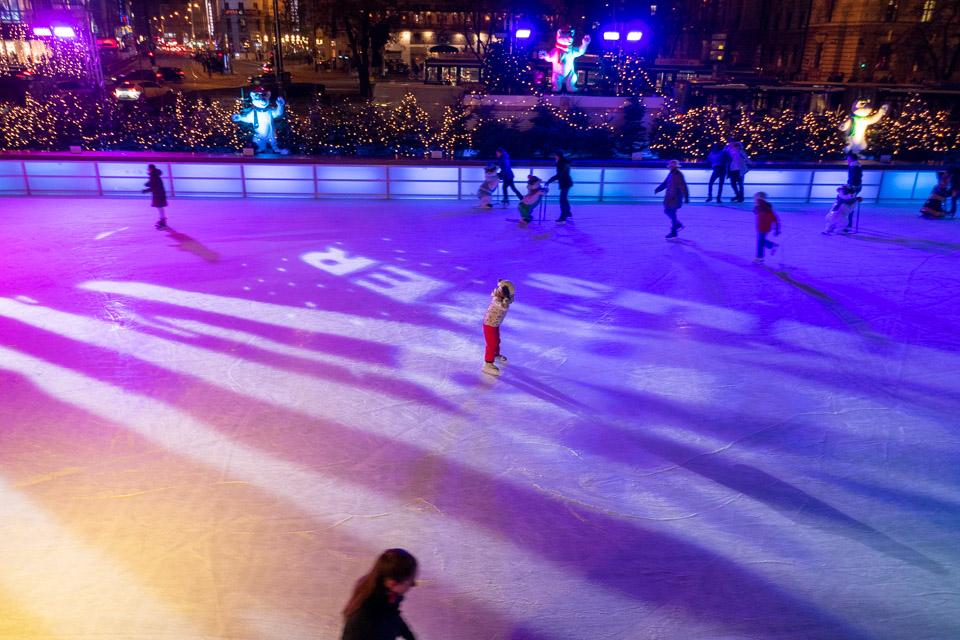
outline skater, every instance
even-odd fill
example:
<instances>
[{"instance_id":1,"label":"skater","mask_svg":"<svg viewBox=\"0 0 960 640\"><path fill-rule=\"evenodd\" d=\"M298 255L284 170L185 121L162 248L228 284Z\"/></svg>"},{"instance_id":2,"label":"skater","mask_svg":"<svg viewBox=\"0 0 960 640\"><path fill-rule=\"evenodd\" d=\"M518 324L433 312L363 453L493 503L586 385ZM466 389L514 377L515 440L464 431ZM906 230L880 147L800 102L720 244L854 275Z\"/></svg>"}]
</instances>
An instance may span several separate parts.
<instances>
[{"instance_id":1,"label":"skater","mask_svg":"<svg viewBox=\"0 0 960 640\"><path fill-rule=\"evenodd\" d=\"M511 281L498 279L498 286L491 294L491 302L484 316L483 327L486 345L485 354L485 362L481 371L490 375L499 376L501 371L493 362L507 362L507 357L500 355L500 327L510 305L514 301L515 293L515 287Z\"/></svg>"},{"instance_id":2,"label":"skater","mask_svg":"<svg viewBox=\"0 0 960 640\"><path fill-rule=\"evenodd\" d=\"M713 186L715 181L719 181L716 202L722 204L721 195L727 171L727 166L730 161L730 155L723 147L722 143L714 143L708 156L708 161L711 165L712 171L709 181L707 203L712 201Z\"/></svg>"},{"instance_id":3,"label":"skater","mask_svg":"<svg viewBox=\"0 0 960 640\"><path fill-rule=\"evenodd\" d=\"M496 192L499 181L499 176L497 170L497 166L493 163L488 163L485 167L485 177L478 190L477 195L479 199L478 207L483 208L492 208L491 199Z\"/></svg>"},{"instance_id":4,"label":"skater","mask_svg":"<svg viewBox=\"0 0 960 640\"><path fill-rule=\"evenodd\" d=\"M942 172L939 175L939 183L935 186L927 200L921 209L921 216L930 219L939 219L945 217L947 213L944 208L945 200L950 194L950 182L951 176L946 172Z\"/></svg>"},{"instance_id":5,"label":"skater","mask_svg":"<svg viewBox=\"0 0 960 640\"><path fill-rule=\"evenodd\" d=\"M862 188L862 183L863 169L857 153L851 153L847 155L848 174L847 185L853 187L854 191L854 195L859 195Z\"/></svg>"},{"instance_id":6,"label":"skater","mask_svg":"<svg viewBox=\"0 0 960 640\"><path fill-rule=\"evenodd\" d=\"M848 226L844 227L844 232L848 232L850 228L850 221L857 203L863 199L855 195L856 191L851 185L843 185L837 189L837 197L836 201L829 211L826 217L826 225L822 233L829 236L845 222Z\"/></svg>"},{"instance_id":7,"label":"skater","mask_svg":"<svg viewBox=\"0 0 960 640\"><path fill-rule=\"evenodd\" d=\"M528 223L533 220L531 213L533 209L539 202L541 198L547 191L538 178L532 174L528 175L527 194L521 200L518 207L523 221Z\"/></svg>"},{"instance_id":8,"label":"skater","mask_svg":"<svg viewBox=\"0 0 960 640\"><path fill-rule=\"evenodd\" d=\"M401 616L399 610L399 605L407 591L416 585L417 561L410 553L402 549L389 549L380 555L370 572L359 581L344 611L345 623L341 640L395 640L399 637L409 640L415 640L415 637Z\"/></svg>"},{"instance_id":9,"label":"skater","mask_svg":"<svg viewBox=\"0 0 960 640\"><path fill-rule=\"evenodd\" d=\"M152 195L152 206L158 209L160 218L154 227L158 230L168 229L164 210L167 205L165 190L161 177L162 173L154 164L149 164L148 168L149 180L145 184L146 188L142 190L142 193L150 192Z\"/></svg>"},{"instance_id":10,"label":"skater","mask_svg":"<svg viewBox=\"0 0 960 640\"><path fill-rule=\"evenodd\" d=\"M730 140L725 150L728 154L730 159L728 173L728 177L735 194L734 198L731 202L744 202L744 179L748 166L748 157L741 143L735 140Z\"/></svg>"},{"instance_id":11,"label":"skater","mask_svg":"<svg viewBox=\"0 0 960 640\"><path fill-rule=\"evenodd\" d=\"M677 212L684 202L689 203L689 192L683 174L679 171L680 163L676 160L670 160L668 164L669 173L665 180L656 188L654 194L665 190L664 201L664 212L672 220L672 227L670 233L665 237L672 238L677 237L677 232L685 227L677 218Z\"/></svg>"},{"instance_id":12,"label":"skater","mask_svg":"<svg viewBox=\"0 0 960 640\"><path fill-rule=\"evenodd\" d=\"M754 197L755 206L754 207L758 235L757 252L757 257L754 261L754 264L763 264L764 260L764 249L769 247L771 256L775 253L779 245L766 239L766 235L770 232L771 228L775 226L775 235L780 236L780 222L769 203L766 199L767 195L763 192L757 192Z\"/></svg>"},{"instance_id":13,"label":"skater","mask_svg":"<svg viewBox=\"0 0 960 640\"><path fill-rule=\"evenodd\" d=\"M514 178L509 155L503 147L496 149L497 160L494 162L499 168L499 173L503 183L503 205L505 206L509 203L508 188L513 190L518 199L522 199L523 195L519 191L515 185Z\"/></svg>"},{"instance_id":14,"label":"skater","mask_svg":"<svg viewBox=\"0 0 960 640\"><path fill-rule=\"evenodd\" d=\"M563 223L572 216L568 199L568 193L573 184L570 174L570 160L566 158L563 150L559 149L555 152L556 170L556 174L547 180L547 186L557 179L560 190L559 202L560 200L561 215L555 222Z\"/></svg>"}]
</instances>

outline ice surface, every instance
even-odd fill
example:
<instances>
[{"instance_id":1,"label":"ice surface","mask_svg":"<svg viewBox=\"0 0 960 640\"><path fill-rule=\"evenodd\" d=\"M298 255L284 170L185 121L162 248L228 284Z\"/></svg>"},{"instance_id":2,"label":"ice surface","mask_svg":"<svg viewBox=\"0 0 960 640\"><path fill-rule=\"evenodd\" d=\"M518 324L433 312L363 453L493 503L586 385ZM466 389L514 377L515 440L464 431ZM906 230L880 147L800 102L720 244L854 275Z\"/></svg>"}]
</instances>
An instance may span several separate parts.
<instances>
[{"instance_id":1,"label":"ice surface","mask_svg":"<svg viewBox=\"0 0 960 640\"><path fill-rule=\"evenodd\" d=\"M657 205L574 205L574 224L517 226L515 210L476 211L470 201L327 201L172 200L169 233L153 230L154 214L142 199L0 199L0 427L0 639L338 639L341 611L353 584L385 547L405 547L421 560L421 583L402 604L405 617L421 640L704 639L956 639L960 622L960 510L958 222L919 220L916 205L864 207L859 235L820 236L826 205L775 205L783 220L782 248L762 267L751 265L756 238L749 205L684 207L681 242L664 241L669 222ZM481 319L498 276L517 283L517 298L502 327L507 364L500 379L483 375Z\"/></svg>"}]
</instances>

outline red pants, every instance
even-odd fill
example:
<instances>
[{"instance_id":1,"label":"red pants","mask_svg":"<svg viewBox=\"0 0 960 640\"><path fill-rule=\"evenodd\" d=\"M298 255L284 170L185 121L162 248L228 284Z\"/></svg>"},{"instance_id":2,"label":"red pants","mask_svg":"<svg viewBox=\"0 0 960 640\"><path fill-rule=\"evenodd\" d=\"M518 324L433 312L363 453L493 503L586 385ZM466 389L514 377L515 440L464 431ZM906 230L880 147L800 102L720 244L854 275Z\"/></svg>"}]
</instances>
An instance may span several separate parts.
<instances>
[{"instance_id":1,"label":"red pants","mask_svg":"<svg viewBox=\"0 0 960 640\"><path fill-rule=\"evenodd\" d=\"M485 359L486 362L490 363L494 362L495 358L500 352L500 328L491 326L484 324L483 327L486 344Z\"/></svg>"}]
</instances>

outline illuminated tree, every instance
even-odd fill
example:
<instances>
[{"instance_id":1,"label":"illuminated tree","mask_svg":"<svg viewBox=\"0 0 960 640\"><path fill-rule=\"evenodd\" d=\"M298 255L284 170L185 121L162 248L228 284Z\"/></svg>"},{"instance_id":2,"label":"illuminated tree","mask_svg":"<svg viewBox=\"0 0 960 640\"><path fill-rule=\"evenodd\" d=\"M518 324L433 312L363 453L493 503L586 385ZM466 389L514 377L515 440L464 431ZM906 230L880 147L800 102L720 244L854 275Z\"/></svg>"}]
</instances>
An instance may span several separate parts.
<instances>
[{"instance_id":1,"label":"illuminated tree","mask_svg":"<svg viewBox=\"0 0 960 640\"><path fill-rule=\"evenodd\" d=\"M444 115L440 130L437 134L433 143L443 151L445 155L452 156L464 150L472 148L473 140L473 135L469 128L471 113L458 99L453 105L444 107Z\"/></svg>"},{"instance_id":2,"label":"illuminated tree","mask_svg":"<svg viewBox=\"0 0 960 640\"><path fill-rule=\"evenodd\" d=\"M388 112L387 119L387 126L383 132L383 142L393 153L401 155L422 155L429 147L432 136L428 113L419 106L413 93L407 92L399 104Z\"/></svg>"},{"instance_id":3,"label":"illuminated tree","mask_svg":"<svg viewBox=\"0 0 960 640\"><path fill-rule=\"evenodd\" d=\"M929 159L930 154L946 152L955 147L957 140L956 129L950 127L947 121L948 114L945 110L932 113L927 103L915 93L896 116L890 114L867 131L867 138L871 149L877 152L914 159Z\"/></svg>"},{"instance_id":4,"label":"illuminated tree","mask_svg":"<svg viewBox=\"0 0 960 640\"><path fill-rule=\"evenodd\" d=\"M485 94L514 94L533 93L535 89L533 78L534 69L532 61L529 56L521 53L511 53L503 43L498 42L490 45L485 56L481 73L481 80Z\"/></svg>"},{"instance_id":5,"label":"illuminated tree","mask_svg":"<svg viewBox=\"0 0 960 640\"><path fill-rule=\"evenodd\" d=\"M677 109L675 101L667 100L656 126L650 148L658 153L661 158L672 157L694 159L705 157L714 143L723 141L728 138L730 129L722 112L718 107L712 106L698 107L682 113Z\"/></svg>"}]
</instances>

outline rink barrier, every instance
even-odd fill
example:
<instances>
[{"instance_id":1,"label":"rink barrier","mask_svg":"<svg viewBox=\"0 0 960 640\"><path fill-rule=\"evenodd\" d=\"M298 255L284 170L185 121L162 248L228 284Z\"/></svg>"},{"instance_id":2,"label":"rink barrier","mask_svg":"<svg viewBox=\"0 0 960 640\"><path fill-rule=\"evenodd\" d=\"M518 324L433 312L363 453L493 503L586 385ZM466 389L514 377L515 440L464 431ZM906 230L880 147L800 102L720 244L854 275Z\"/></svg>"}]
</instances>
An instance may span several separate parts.
<instances>
[{"instance_id":1,"label":"rink barrier","mask_svg":"<svg viewBox=\"0 0 960 640\"><path fill-rule=\"evenodd\" d=\"M331 198L406 199L410 198L473 199L484 176L483 164L459 164L451 162L353 163L312 162L301 158L289 159L224 157L166 156L162 154L122 154L121 158L74 154L0 154L0 196L140 196L146 180L146 165L152 162L161 168L169 197ZM663 199L652 192L668 173L661 163L638 163L604 164L576 162L571 173L576 185L570 192L571 200L583 202L654 202ZM745 175L745 190L748 196L763 190L772 200L806 202L833 201L837 186L846 181L846 167L839 165L794 166L772 165L755 168ZM935 167L865 166L861 196L868 202L923 201L938 181ZM682 169L693 201L706 199L710 168L690 164ZM553 165L514 163L518 189L523 191L528 173L545 180L555 174ZM723 190L728 199L733 193L728 181ZM138 155L136 161L126 155Z\"/></svg>"}]
</instances>

